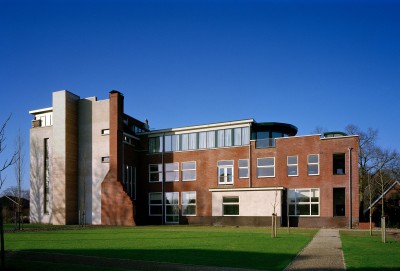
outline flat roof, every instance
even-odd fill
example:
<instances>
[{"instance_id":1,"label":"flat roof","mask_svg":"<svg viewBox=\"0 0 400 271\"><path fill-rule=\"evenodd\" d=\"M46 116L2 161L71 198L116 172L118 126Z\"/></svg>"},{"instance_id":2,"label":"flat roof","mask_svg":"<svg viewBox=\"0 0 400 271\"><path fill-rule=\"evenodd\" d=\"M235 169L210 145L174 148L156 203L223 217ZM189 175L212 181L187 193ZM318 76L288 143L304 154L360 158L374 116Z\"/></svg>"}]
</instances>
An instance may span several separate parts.
<instances>
[{"instance_id":1,"label":"flat roof","mask_svg":"<svg viewBox=\"0 0 400 271\"><path fill-rule=\"evenodd\" d=\"M50 107L46 108L34 110L29 111L29 114L36 115L36 114L45 113L53 111L53 107Z\"/></svg>"}]
</instances>

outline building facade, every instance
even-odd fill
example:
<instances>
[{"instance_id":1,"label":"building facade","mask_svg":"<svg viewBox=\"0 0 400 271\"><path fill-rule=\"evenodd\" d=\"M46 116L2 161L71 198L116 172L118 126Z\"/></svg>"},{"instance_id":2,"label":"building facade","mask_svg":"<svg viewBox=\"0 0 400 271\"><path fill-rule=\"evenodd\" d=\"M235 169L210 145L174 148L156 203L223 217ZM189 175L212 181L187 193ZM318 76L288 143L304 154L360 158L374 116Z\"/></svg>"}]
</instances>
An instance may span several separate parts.
<instances>
[{"instance_id":1,"label":"building facade","mask_svg":"<svg viewBox=\"0 0 400 271\"><path fill-rule=\"evenodd\" d=\"M282 226L329 227L343 227L358 223L359 205L358 166L358 137L337 133L318 135L297 136L297 128L289 124L270 122L260 123L250 119L159 130L150 130L147 122L142 122L125 114L123 94L111 90L109 99L100 101L95 98L82 99L67 91L53 92L53 103L51 108L30 111L33 117L30 139L31 167L31 221L39 223L62 224L86 223L100 225L190 224L205 225L269 226L272 214L276 214Z\"/></svg>"}]
</instances>

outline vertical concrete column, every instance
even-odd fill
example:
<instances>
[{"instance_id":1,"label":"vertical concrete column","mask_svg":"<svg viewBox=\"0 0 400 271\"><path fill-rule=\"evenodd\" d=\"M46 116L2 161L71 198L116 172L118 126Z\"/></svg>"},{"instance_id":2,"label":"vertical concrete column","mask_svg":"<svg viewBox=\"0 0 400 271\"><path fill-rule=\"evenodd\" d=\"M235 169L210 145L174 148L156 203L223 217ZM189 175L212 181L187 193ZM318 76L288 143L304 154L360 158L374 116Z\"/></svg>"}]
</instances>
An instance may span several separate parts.
<instances>
[{"instance_id":1,"label":"vertical concrete column","mask_svg":"<svg viewBox=\"0 0 400 271\"><path fill-rule=\"evenodd\" d=\"M53 220L53 224L57 224L61 225L68 224L75 224L78 220L78 191L77 187L78 151L78 105L79 97L67 91L59 91L53 93L53 158L52 162L53 170L52 178L53 186L53 204L52 208Z\"/></svg>"}]
</instances>

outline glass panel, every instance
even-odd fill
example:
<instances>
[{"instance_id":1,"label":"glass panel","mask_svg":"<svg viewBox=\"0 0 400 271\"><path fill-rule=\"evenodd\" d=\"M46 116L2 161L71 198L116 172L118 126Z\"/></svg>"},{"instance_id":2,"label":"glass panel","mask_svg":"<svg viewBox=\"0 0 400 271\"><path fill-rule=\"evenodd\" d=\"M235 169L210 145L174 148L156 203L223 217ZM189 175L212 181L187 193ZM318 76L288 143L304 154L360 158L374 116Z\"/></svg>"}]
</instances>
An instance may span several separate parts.
<instances>
[{"instance_id":1,"label":"glass panel","mask_svg":"<svg viewBox=\"0 0 400 271\"><path fill-rule=\"evenodd\" d=\"M296 176L298 175L297 168L298 170L297 165L293 166L288 166L287 170L288 170L287 174L290 176Z\"/></svg>"},{"instance_id":2,"label":"glass panel","mask_svg":"<svg viewBox=\"0 0 400 271\"><path fill-rule=\"evenodd\" d=\"M231 196L233 197L223 197L223 203L238 203L239 201L239 197L235 196Z\"/></svg>"},{"instance_id":3,"label":"glass panel","mask_svg":"<svg viewBox=\"0 0 400 271\"><path fill-rule=\"evenodd\" d=\"M182 180L195 180L196 178L196 172L195 170L192 170L188 171L183 171L182 174Z\"/></svg>"},{"instance_id":4,"label":"glass panel","mask_svg":"<svg viewBox=\"0 0 400 271\"><path fill-rule=\"evenodd\" d=\"M311 174L309 175L313 174L315 175L319 173L318 170L318 164L314 165L308 165L308 174Z\"/></svg>"},{"instance_id":5,"label":"glass panel","mask_svg":"<svg viewBox=\"0 0 400 271\"><path fill-rule=\"evenodd\" d=\"M231 183L232 181L233 183L233 168L227 168L227 182Z\"/></svg>"},{"instance_id":6,"label":"glass panel","mask_svg":"<svg viewBox=\"0 0 400 271\"><path fill-rule=\"evenodd\" d=\"M230 160L226 161L228 160L224 160L222 161L218 161L218 166L233 166L233 160Z\"/></svg>"},{"instance_id":7,"label":"glass panel","mask_svg":"<svg viewBox=\"0 0 400 271\"><path fill-rule=\"evenodd\" d=\"M215 131L210 131L208 132L207 133L207 148L215 148Z\"/></svg>"},{"instance_id":8,"label":"glass panel","mask_svg":"<svg viewBox=\"0 0 400 271\"><path fill-rule=\"evenodd\" d=\"M167 171L171 171L178 170L178 163L166 163L165 166L165 170Z\"/></svg>"},{"instance_id":9,"label":"glass panel","mask_svg":"<svg viewBox=\"0 0 400 271\"><path fill-rule=\"evenodd\" d=\"M224 147L224 130L218 130L217 133L217 146L220 147Z\"/></svg>"},{"instance_id":10,"label":"glass panel","mask_svg":"<svg viewBox=\"0 0 400 271\"><path fill-rule=\"evenodd\" d=\"M189 135L187 134L182 134L181 137L182 143L181 148L182 146L181 150L183 150L181 151L188 150L189 146Z\"/></svg>"},{"instance_id":11,"label":"glass panel","mask_svg":"<svg viewBox=\"0 0 400 271\"><path fill-rule=\"evenodd\" d=\"M179 181L179 172L174 171L172 172L166 172L166 176L165 177L167 182L174 181Z\"/></svg>"},{"instance_id":12,"label":"glass panel","mask_svg":"<svg viewBox=\"0 0 400 271\"><path fill-rule=\"evenodd\" d=\"M272 167L263 167L261 168L257 168L257 177L273 177L274 175L274 168Z\"/></svg>"},{"instance_id":13,"label":"glass panel","mask_svg":"<svg viewBox=\"0 0 400 271\"><path fill-rule=\"evenodd\" d=\"M163 171L162 170L162 165L160 164L152 164L148 167L150 167L150 171L153 172Z\"/></svg>"},{"instance_id":14,"label":"glass panel","mask_svg":"<svg viewBox=\"0 0 400 271\"><path fill-rule=\"evenodd\" d=\"M248 167L248 159L240 159L238 162L239 167Z\"/></svg>"},{"instance_id":15,"label":"glass panel","mask_svg":"<svg viewBox=\"0 0 400 271\"><path fill-rule=\"evenodd\" d=\"M297 156L288 156L288 162L287 163L291 165L296 164L297 164Z\"/></svg>"},{"instance_id":16,"label":"glass panel","mask_svg":"<svg viewBox=\"0 0 400 271\"><path fill-rule=\"evenodd\" d=\"M239 168L239 178L248 178L249 174L248 173L248 168Z\"/></svg>"},{"instance_id":17,"label":"glass panel","mask_svg":"<svg viewBox=\"0 0 400 271\"><path fill-rule=\"evenodd\" d=\"M234 131L234 145L237 146L242 145L242 128L235 128Z\"/></svg>"},{"instance_id":18,"label":"glass panel","mask_svg":"<svg viewBox=\"0 0 400 271\"><path fill-rule=\"evenodd\" d=\"M162 206L150 206L150 214L153 215L161 215L162 213Z\"/></svg>"},{"instance_id":19,"label":"glass panel","mask_svg":"<svg viewBox=\"0 0 400 271\"><path fill-rule=\"evenodd\" d=\"M196 206L194 205L183 205L182 208L182 215L196 215Z\"/></svg>"},{"instance_id":20,"label":"glass panel","mask_svg":"<svg viewBox=\"0 0 400 271\"><path fill-rule=\"evenodd\" d=\"M171 152L172 150L172 140L171 142L172 136L165 136L164 139L165 148L165 152Z\"/></svg>"},{"instance_id":21,"label":"glass panel","mask_svg":"<svg viewBox=\"0 0 400 271\"><path fill-rule=\"evenodd\" d=\"M239 205L224 205L223 208L224 215L239 215Z\"/></svg>"},{"instance_id":22,"label":"glass panel","mask_svg":"<svg viewBox=\"0 0 400 271\"><path fill-rule=\"evenodd\" d=\"M151 194L150 195L150 204L162 204L161 193L153 193Z\"/></svg>"},{"instance_id":23,"label":"glass panel","mask_svg":"<svg viewBox=\"0 0 400 271\"><path fill-rule=\"evenodd\" d=\"M295 210L295 205L294 204L290 204L289 207L289 215L296 215Z\"/></svg>"},{"instance_id":24,"label":"glass panel","mask_svg":"<svg viewBox=\"0 0 400 271\"><path fill-rule=\"evenodd\" d=\"M172 148L171 146L172 150L173 151L177 151L181 150L179 148L180 145L179 144L179 137L180 139L179 135L173 135L171 140Z\"/></svg>"},{"instance_id":25,"label":"glass panel","mask_svg":"<svg viewBox=\"0 0 400 271\"><path fill-rule=\"evenodd\" d=\"M182 170L187 170L194 169L195 171L196 167L196 163L194 162L182 162Z\"/></svg>"},{"instance_id":26,"label":"glass panel","mask_svg":"<svg viewBox=\"0 0 400 271\"><path fill-rule=\"evenodd\" d=\"M232 129L225 129L225 136L224 140L225 138L224 144L225 142L225 146L232 146Z\"/></svg>"},{"instance_id":27,"label":"glass panel","mask_svg":"<svg viewBox=\"0 0 400 271\"><path fill-rule=\"evenodd\" d=\"M260 158L258 159L257 160L257 165L260 166L273 166L274 164L274 158Z\"/></svg>"},{"instance_id":28,"label":"glass panel","mask_svg":"<svg viewBox=\"0 0 400 271\"><path fill-rule=\"evenodd\" d=\"M199 135L199 149L203 149L207 148L207 133L205 132L200 132Z\"/></svg>"},{"instance_id":29,"label":"glass panel","mask_svg":"<svg viewBox=\"0 0 400 271\"><path fill-rule=\"evenodd\" d=\"M314 154L313 155L309 155L308 158L308 163L318 163L318 155Z\"/></svg>"},{"instance_id":30,"label":"glass panel","mask_svg":"<svg viewBox=\"0 0 400 271\"><path fill-rule=\"evenodd\" d=\"M311 215L319 215L319 205L317 204L311 204Z\"/></svg>"},{"instance_id":31,"label":"glass panel","mask_svg":"<svg viewBox=\"0 0 400 271\"><path fill-rule=\"evenodd\" d=\"M197 149L197 133L190 133L189 136L189 149L192 150Z\"/></svg>"},{"instance_id":32,"label":"glass panel","mask_svg":"<svg viewBox=\"0 0 400 271\"><path fill-rule=\"evenodd\" d=\"M299 215L310 215L310 205L308 204L298 204L297 207L297 211Z\"/></svg>"},{"instance_id":33,"label":"glass panel","mask_svg":"<svg viewBox=\"0 0 400 271\"><path fill-rule=\"evenodd\" d=\"M250 128L248 127L244 127L246 128L242 128L242 145L248 145L250 141Z\"/></svg>"}]
</instances>

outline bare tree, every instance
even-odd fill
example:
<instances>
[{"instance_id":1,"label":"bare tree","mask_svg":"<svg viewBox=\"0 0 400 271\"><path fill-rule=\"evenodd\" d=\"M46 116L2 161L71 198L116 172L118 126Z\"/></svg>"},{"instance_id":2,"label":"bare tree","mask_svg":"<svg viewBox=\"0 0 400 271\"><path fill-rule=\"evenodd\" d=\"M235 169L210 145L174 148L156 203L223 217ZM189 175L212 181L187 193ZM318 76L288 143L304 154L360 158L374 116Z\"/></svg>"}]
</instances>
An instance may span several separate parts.
<instances>
[{"instance_id":1,"label":"bare tree","mask_svg":"<svg viewBox=\"0 0 400 271\"><path fill-rule=\"evenodd\" d=\"M5 132L7 124L11 117L11 115L10 115L3 124L0 129L0 131L0 191L6 179L6 178L3 174L4 171L9 167L15 163L16 158L17 154L15 153L11 154L11 158L3 158L3 153L6 149L6 139ZM2 207L0 203L0 232L1 254L1 269L5 269L5 260L4 239L3 216L2 211ZM5 160L1 161L3 159Z\"/></svg>"},{"instance_id":2,"label":"bare tree","mask_svg":"<svg viewBox=\"0 0 400 271\"><path fill-rule=\"evenodd\" d=\"M16 194L17 202L17 209L18 207L17 213L18 229L21 230L22 214L22 200L21 202L22 195L22 191L24 175L25 161L25 157L23 149L24 143L19 130L16 140L15 145L16 158L14 166L16 180L17 196Z\"/></svg>"},{"instance_id":3,"label":"bare tree","mask_svg":"<svg viewBox=\"0 0 400 271\"><path fill-rule=\"evenodd\" d=\"M359 174L360 210L364 209L364 193L368 185L368 175L373 171L376 166L374 163L374 159L376 150L376 141L378 137L378 130L370 128L366 131L361 130L360 128L354 125L350 124L345 127L346 133L350 135L359 135L359 157L358 161L359 165Z\"/></svg>"}]
</instances>

